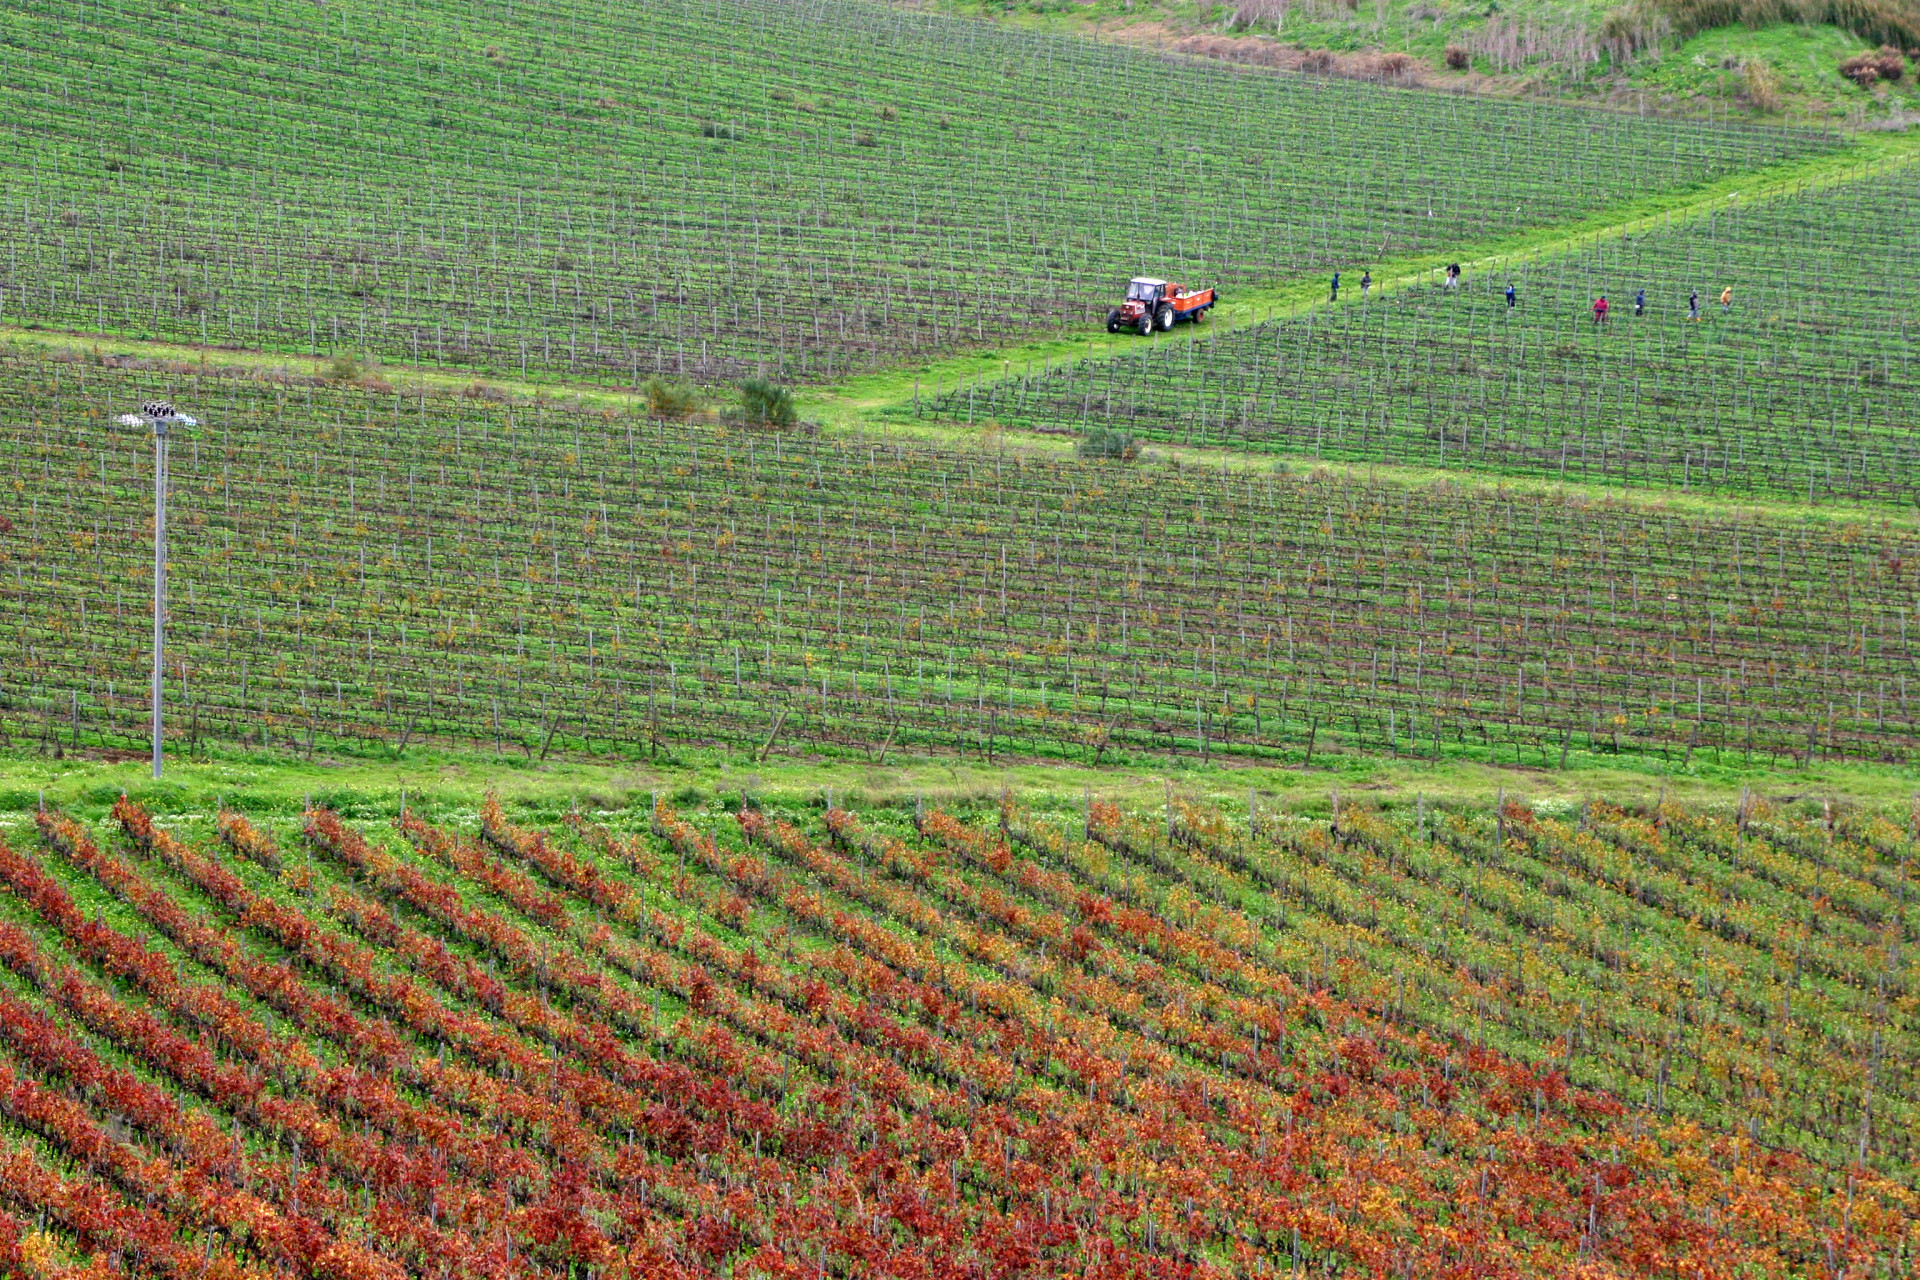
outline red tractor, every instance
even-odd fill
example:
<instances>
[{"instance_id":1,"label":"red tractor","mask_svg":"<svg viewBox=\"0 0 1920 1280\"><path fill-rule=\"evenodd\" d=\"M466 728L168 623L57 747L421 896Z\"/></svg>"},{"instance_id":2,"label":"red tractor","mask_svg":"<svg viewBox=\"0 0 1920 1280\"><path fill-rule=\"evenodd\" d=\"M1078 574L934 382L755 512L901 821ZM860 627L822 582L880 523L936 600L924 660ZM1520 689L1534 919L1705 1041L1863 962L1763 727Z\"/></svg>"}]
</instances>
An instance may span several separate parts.
<instances>
[{"instance_id":1,"label":"red tractor","mask_svg":"<svg viewBox=\"0 0 1920 1280\"><path fill-rule=\"evenodd\" d=\"M1215 288L1188 289L1178 284L1158 279L1142 277L1129 282L1124 303L1108 313L1106 324L1109 333L1117 333L1126 328L1133 328L1144 337L1157 329L1168 331L1178 319L1196 323L1217 301Z\"/></svg>"}]
</instances>

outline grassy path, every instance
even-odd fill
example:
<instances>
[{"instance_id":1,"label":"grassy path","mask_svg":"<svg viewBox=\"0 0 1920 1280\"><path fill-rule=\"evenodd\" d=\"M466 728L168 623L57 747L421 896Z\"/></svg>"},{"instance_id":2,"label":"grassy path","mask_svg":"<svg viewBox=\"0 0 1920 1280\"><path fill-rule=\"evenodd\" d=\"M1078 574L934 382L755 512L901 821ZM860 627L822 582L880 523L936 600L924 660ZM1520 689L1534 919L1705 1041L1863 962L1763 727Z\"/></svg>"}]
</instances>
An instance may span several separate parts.
<instances>
[{"instance_id":1,"label":"grassy path","mask_svg":"<svg viewBox=\"0 0 1920 1280\"><path fill-rule=\"evenodd\" d=\"M78 753L57 759L15 747L0 749L0 832L24 824L38 801L90 813L102 813L122 792L176 812L211 811L221 797L242 793L283 813L298 813L307 799L354 795L392 808L401 794L475 807L488 790L512 801L545 801L560 813L575 799L588 808L644 803L649 793L696 789L708 795L746 791L768 799L803 802L828 788L866 804L908 804L917 793L934 805L988 802L1008 785L1029 798L1053 795L1077 810L1083 793L1143 808L1159 804L1167 780L1186 795L1229 805L1256 788L1265 802L1304 812L1324 811L1330 790L1410 803L1415 794L1446 802L1489 804L1500 793L1541 801L1573 802L1601 795L1618 802L1650 803L1662 795L1690 803L1731 805L1746 786L1777 801L1803 796L1835 797L1895 813L1911 804L1915 785L1911 770L1896 766L1821 761L1808 768L1712 766L1702 757L1686 770L1654 760L1574 752L1565 770L1539 758L1524 763L1451 757L1439 762L1353 753L1303 767L1175 757L1108 766L1021 759L991 763L960 757L900 757L869 764L849 755L745 762L739 748L685 747L664 761L553 757L544 761L437 742L386 755L302 758L296 753L223 745L204 758L188 759L169 748L164 781L153 782L146 759L109 760Z\"/></svg>"}]
</instances>

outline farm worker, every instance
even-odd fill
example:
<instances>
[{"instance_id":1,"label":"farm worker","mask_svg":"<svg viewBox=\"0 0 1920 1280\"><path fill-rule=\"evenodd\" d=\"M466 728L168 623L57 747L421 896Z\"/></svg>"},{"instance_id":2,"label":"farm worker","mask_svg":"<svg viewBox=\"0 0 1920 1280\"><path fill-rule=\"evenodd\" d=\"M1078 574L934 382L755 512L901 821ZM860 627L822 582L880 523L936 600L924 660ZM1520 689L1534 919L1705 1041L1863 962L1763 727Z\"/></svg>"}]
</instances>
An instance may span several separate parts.
<instances>
[{"instance_id":1,"label":"farm worker","mask_svg":"<svg viewBox=\"0 0 1920 1280\"><path fill-rule=\"evenodd\" d=\"M1510 310L1516 306L1516 293L1514 285L1510 282L1507 286L1505 292L1505 297L1507 305Z\"/></svg>"},{"instance_id":2,"label":"farm worker","mask_svg":"<svg viewBox=\"0 0 1920 1280\"><path fill-rule=\"evenodd\" d=\"M1689 293L1689 320L1696 321L1700 320L1700 302L1698 292L1696 288Z\"/></svg>"},{"instance_id":3,"label":"farm worker","mask_svg":"<svg viewBox=\"0 0 1920 1280\"><path fill-rule=\"evenodd\" d=\"M1732 291L1731 286L1726 286L1723 290L1720 296L1720 302L1723 308L1723 314L1730 312L1732 297Z\"/></svg>"},{"instance_id":4,"label":"farm worker","mask_svg":"<svg viewBox=\"0 0 1920 1280\"><path fill-rule=\"evenodd\" d=\"M1340 284L1340 273L1337 269L1332 275L1330 287L1330 296L1329 301L1337 301L1337 297Z\"/></svg>"},{"instance_id":5,"label":"farm worker","mask_svg":"<svg viewBox=\"0 0 1920 1280\"><path fill-rule=\"evenodd\" d=\"M1606 297L1602 294L1592 305L1593 321L1597 326L1605 321L1610 305Z\"/></svg>"},{"instance_id":6,"label":"farm worker","mask_svg":"<svg viewBox=\"0 0 1920 1280\"><path fill-rule=\"evenodd\" d=\"M1367 298L1372 284L1370 269L1364 270L1360 285L1364 302Z\"/></svg>"},{"instance_id":7,"label":"farm worker","mask_svg":"<svg viewBox=\"0 0 1920 1280\"><path fill-rule=\"evenodd\" d=\"M1645 306L1645 291L1642 287L1635 295L1634 304L1634 313L1637 317L1643 315Z\"/></svg>"},{"instance_id":8,"label":"farm worker","mask_svg":"<svg viewBox=\"0 0 1920 1280\"><path fill-rule=\"evenodd\" d=\"M1446 287L1450 289L1457 288L1458 282L1461 272L1460 264L1454 263L1449 265L1446 271Z\"/></svg>"}]
</instances>

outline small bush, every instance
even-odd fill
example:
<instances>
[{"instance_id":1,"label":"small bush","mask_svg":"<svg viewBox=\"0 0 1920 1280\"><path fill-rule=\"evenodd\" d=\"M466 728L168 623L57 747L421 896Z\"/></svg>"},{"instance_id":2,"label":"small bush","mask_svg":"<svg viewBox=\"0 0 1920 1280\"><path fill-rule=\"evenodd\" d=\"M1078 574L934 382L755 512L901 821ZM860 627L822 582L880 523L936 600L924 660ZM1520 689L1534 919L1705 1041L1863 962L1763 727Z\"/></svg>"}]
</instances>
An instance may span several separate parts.
<instances>
[{"instance_id":1,"label":"small bush","mask_svg":"<svg viewBox=\"0 0 1920 1280\"><path fill-rule=\"evenodd\" d=\"M749 425L792 426L797 420L797 413L790 391L764 379L750 379L740 384L741 409L743 418Z\"/></svg>"},{"instance_id":2,"label":"small bush","mask_svg":"<svg viewBox=\"0 0 1920 1280\"><path fill-rule=\"evenodd\" d=\"M1448 45L1444 52L1445 63L1448 68L1459 71L1467 70L1470 65L1470 57L1468 51L1460 45Z\"/></svg>"},{"instance_id":3,"label":"small bush","mask_svg":"<svg viewBox=\"0 0 1920 1280\"><path fill-rule=\"evenodd\" d=\"M1839 66L1840 74L1862 88L1868 88L1879 81L1880 77L1875 54L1860 54L1843 60Z\"/></svg>"},{"instance_id":4,"label":"small bush","mask_svg":"<svg viewBox=\"0 0 1920 1280\"><path fill-rule=\"evenodd\" d=\"M1878 81L1897 82L1905 76L1905 58L1900 50L1890 45L1882 45L1878 50L1854 56L1843 61L1840 68L1842 74L1864 86Z\"/></svg>"},{"instance_id":5,"label":"small bush","mask_svg":"<svg viewBox=\"0 0 1920 1280\"><path fill-rule=\"evenodd\" d=\"M876 136L873 132L863 130L856 133L855 138L856 145L863 147L875 147L879 144Z\"/></svg>"},{"instance_id":6,"label":"small bush","mask_svg":"<svg viewBox=\"0 0 1920 1280\"><path fill-rule=\"evenodd\" d=\"M879 118L883 121L891 122L898 120L898 112L896 108L890 105L880 107L879 114Z\"/></svg>"},{"instance_id":7,"label":"small bush","mask_svg":"<svg viewBox=\"0 0 1920 1280\"><path fill-rule=\"evenodd\" d=\"M1301 67L1304 71L1323 74L1331 73L1335 68L1337 60L1329 49L1309 50L1302 59Z\"/></svg>"},{"instance_id":8,"label":"small bush","mask_svg":"<svg viewBox=\"0 0 1920 1280\"><path fill-rule=\"evenodd\" d=\"M1762 61L1754 60L1746 63L1743 68L1744 91L1751 104L1758 110L1764 112L1774 112L1780 109L1782 100L1780 95L1778 78L1772 67Z\"/></svg>"},{"instance_id":9,"label":"small bush","mask_svg":"<svg viewBox=\"0 0 1920 1280\"><path fill-rule=\"evenodd\" d=\"M649 415L660 419L682 419L696 412L700 407L700 397L698 391L688 383L653 376L642 387Z\"/></svg>"},{"instance_id":10,"label":"small bush","mask_svg":"<svg viewBox=\"0 0 1920 1280\"><path fill-rule=\"evenodd\" d=\"M795 95L791 90L776 87L768 92L771 100L784 103L791 103L795 101Z\"/></svg>"},{"instance_id":11,"label":"small bush","mask_svg":"<svg viewBox=\"0 0 1920 1280\"><path fill-rule=\"evenodd\" d=\"M1077 452L1084 457L1132 461L1140 457L1140 446L1133 434L1096 427L1078 443Z\"/></svg>"},{"instance_id":12,"label":"small bush","mask_svg":"<svg viewBox=\"0 0 1920 1280\"><path fill-rule=\"evenodd\" d=\"M337 353L330 361L326 371L327 380L340 383L348 383L356 381L360 375L359 363L351 353Z\"/></svg>"},{"instance_id":13,"label":"small bush","mask_svg":"<svg viewBox=\"0 0 1920 1280\"><path fill-rule=\"evenodd\" d=\"M700 131L702 136L723 141L736 141L736 130L730 125L713 121L706 121L702 123Z\"/></svg>"}]
</instances>

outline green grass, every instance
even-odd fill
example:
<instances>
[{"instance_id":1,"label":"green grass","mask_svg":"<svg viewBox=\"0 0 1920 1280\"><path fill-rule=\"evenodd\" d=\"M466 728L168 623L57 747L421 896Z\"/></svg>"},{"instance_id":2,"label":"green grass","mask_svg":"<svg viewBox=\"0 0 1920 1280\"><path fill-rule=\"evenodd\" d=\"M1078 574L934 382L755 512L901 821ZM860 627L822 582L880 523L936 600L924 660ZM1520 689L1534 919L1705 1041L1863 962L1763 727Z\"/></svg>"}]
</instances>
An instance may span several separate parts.
<instances>
[{"instance_id":1,"label":"green grass","mask_svg":"<svg viewBox=\"0 0 1920 1280\"><path fill-rule=\"evenodd\" d=\"M1076 805L1087 792L1133 809L1157 804L1169 782L1183 795L1228 807L1244 803L1248 790L1292 813L1325 814L1333 792L1406 808L1419 796L1439 805L1484 806L1503 793L1551 808L1596 799L1633 806L1651 804L1663 796L1688 805L1730 806L1744 789L1788 804L1805 797L1832 799L1873 811L1901 812L1920 786L1912 769L1823 760L1808 768L1715 769L1703 760L1683 768L1637 758L1574 753L1568 769L1449 758L1433 762L1359 754L1317 759L1313 767L1278 767L1228 758L1157 760L1124 768L1020 757L993 763L942 755L896 754L884 764L858 758L805 759L776 754L763 760L737 749L689 747L654 762L565 751L542 761L459 744L414 745L401 753L315 755L214 743L194 754L169 749L162 780L154 781L146 759L105 759L86 749L57 756L16 746L0 753L1 826L16 826L38 801L101 818L122 793L162 812L207 814L223 803L260 815L295 816L309 800L356 814L396 810L402 797L430 812L474 812L489 793L533 819L554 821L573 808L612 809L645 804L654 794L693 806L749 795L789 806L834 798L855 807L910 807L915 798L963 809L996 801L1004 789L1038 808Z\"/></svg>"}]
</instances>

